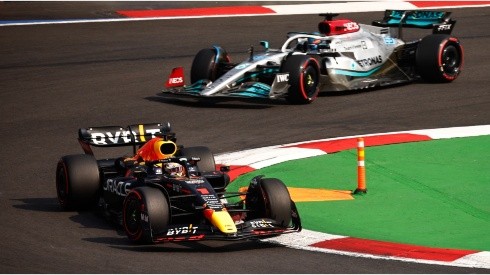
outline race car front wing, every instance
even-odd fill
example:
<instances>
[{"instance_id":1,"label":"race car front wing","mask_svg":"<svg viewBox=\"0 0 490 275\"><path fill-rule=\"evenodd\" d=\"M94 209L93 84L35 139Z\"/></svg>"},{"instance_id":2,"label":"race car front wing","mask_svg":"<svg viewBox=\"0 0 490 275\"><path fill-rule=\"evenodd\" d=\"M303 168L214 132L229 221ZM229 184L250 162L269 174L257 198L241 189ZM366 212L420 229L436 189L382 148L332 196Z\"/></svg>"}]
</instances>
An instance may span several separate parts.
<instances>
[{"instance_id":1,"label":"race car front wing","mask_svg":"<svg viewBox=\"0 0 490 275\"><path fill-rule=\"evenodd\" d=\"M229 241L233 241L251 239L262 239L272 237L283 234L292 233L301 231L302 228L298 217L293 219L292 225L285 227L277 225L275 220L269 219L256 219L237 224L237 232L232 234L225 234L221 232L216 228L212 226L204 224L185 224L173 225L161 232L155 232L153 235L153 239L154 243L189 241L216 240Z\"/></svg>"},{"instance_id":2,"label":"race car front wing","mask_svg":"<svg viewBox=\"0 0 490 275\"><path fill-rule=\"evenodd\" d=\"M222 100L227 98L230 99L269 99L273 100L280 99L285 97L290 86L287 81L282 80L289 78L284 74L277 74L271 86L260 82L245 82L233 87L228 87L210 94L205 94L206 89L212 82L205 80L198 81L189 86L175 87L163 90L159 95L165 98L208 98L206 99L214 98Z\"/></svg>"}]
</instances>

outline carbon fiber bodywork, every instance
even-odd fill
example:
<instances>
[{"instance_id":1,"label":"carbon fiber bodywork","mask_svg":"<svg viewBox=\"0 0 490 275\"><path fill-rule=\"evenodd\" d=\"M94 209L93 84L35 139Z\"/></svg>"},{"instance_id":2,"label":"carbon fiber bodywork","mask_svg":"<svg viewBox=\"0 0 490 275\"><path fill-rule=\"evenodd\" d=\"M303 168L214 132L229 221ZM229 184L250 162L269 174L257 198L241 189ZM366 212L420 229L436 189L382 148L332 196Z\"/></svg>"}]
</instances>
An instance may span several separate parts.
<instances>
[{"instance_id":1,"label":"carbon fiber bodywork","mask_svg":"<svg viewBox=\"0 0 490 275\"><path fill-rule=\"evenodd\" d=\"M58 164L56 184L60 203L65 209L80 209L94 206L105 216L123 226L130 240L146 243L156 243L172 241L227 240L260 239L301 231L301 221L295 204L291 199L285 186L279 179L265 179L261 176L254 177L245 191L227 192L226 188L231 181L227 173L230 167L222 166L217 170L213 155L206 146L188 147L175 145L176 139L168 122L130 125L126 127L114 126L79 128L79 141L85 154L64 156ZM123 157L96 159L91 147L111 147L132 146L135 153L137 147L150 144L152 149L155 145L149 141L162 140L169 144L173 144L172 154L158 160L145 160ZM167 170L167 164L177 164L184 173L173 174ZM160 147L151 150L164 150Z\"/></svg>"}]
</instances>

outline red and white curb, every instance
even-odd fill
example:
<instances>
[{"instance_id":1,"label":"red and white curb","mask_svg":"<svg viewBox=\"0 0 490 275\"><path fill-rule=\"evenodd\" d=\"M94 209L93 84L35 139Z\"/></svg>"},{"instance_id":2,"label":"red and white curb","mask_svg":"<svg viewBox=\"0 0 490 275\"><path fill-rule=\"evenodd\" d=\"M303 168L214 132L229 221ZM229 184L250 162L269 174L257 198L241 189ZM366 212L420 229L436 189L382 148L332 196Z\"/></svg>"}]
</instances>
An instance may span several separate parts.
<instances>
[{"instance_id":1,"label":"red and white curb","mask_svg":"<svg viewBox=\"0 0 490 275\"><path fill-rule=\"evenodd\" d=\"M234 179L238 175L290 160L298 159L322 155L350 149L357 148L357 137L363 137L366 147L373 146L391 144L451 138L490 135L490 125L481 125L479 126L459 127L395 132L370 134L324 139L265 147L240 151L238 152L223 153L216 156L217 163L231 166L230 176Z\"/></svg>"},{"instance_id":2,"label":"red and white curb","mask_svg":"<svg viewBox=\"0 0 490 275\"><path fill-rule=\"evenodd\" d=\"M490 269L490 252L486 251L464 250L435 248L370 240L330 234L303 229L300 233L282 235L265 241L280 244L291 248L326 253L368 258L391 260L429 264Z\"/></svg>"},{"instance_id":3,"label":"red and white curb","mask_svg":"<svg viewBox=\"0 0 490 275\"><path fill-rule=\"evenodd\" d=\"M316 14L323 11L333 13L364 12L383 11L387 9L412 10L421 9L448 8L457 8L481 6L490 6L490 1L411 1L395 0L373 1L350 1L338 3L331 2L331 3L297 4L284 5L232 6L210 7L172 9L150 10L134 10L118 11L118 14L131 18L175 19L190 18L213 17L249 16L274 15L287 15Z\"/></svg>"},{"instance_id":4,"label":"red and white curb","mask_svg":"<svg viewBox=\"0 0 490 275\"><path fill-rule=\"evenodd\" d=\"M327 0L322 3L308 4L264 5L248 5L205 7L166 9L144 10L120 10L115 12L126 18L83 19L53 20L24 20L4 21L0 20L0 26L36 25L47 24L59 24L92 23L155 20L191 19L200 18L256 16L290 15L313 14L317 14L321 12L339 13L383 11L389 9L409 10L426 9L481 7L490 6L490 1L467 1L463 0L459 1L420 1L386 0L377 1L365 0L349 1L338 3L337 0Z\"/></svg>"},{"instance_id":5,"label":"red and white curb","mask_svg":"<svg viewBox=\"0 0 490 275\"><path fill-rule=\"evenodd\" d=\"M361 135L324 139L265 147L221 154L217 154L215 158L218 165L229 165L231 169L230 174L232 179L242 174L287 161L323 155L356 148L358 137L364 137L365 147L402 143L475 136L490 135L490 125L430 129ZM432 264L479 268L490 268L490 251L482 251L435 248L370 240L312 231L305 229L295 234L289 234L273 238L266 241L284 245L291 248L353 256Z\"/></svg>"}]
</instances>

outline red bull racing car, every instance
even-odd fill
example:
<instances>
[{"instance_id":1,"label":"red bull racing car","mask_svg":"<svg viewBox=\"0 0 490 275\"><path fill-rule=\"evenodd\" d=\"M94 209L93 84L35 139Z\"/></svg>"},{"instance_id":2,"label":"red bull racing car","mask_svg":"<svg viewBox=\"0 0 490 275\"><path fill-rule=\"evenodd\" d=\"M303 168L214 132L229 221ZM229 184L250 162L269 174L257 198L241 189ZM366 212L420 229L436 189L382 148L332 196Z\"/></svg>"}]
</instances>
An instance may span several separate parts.
<instances>
[{"instance_id":1,"label":"red bull racing car","mask_svg":"<svg viewBox=\"0 0 490 275\"><path fill-rule=\"evenodd\" d=\"M150 124L131 125L127 127L112 126L80 128L78 134L84 154L63 156L58 162L56 172L56 187L58 200L62 208L68 210L76 210L97 208L108 217L116 220L121 224L129 238L134 241L147 244L176 241L260 239L300 231L301 225L299 214L284 183L278 179L258 176L251 180L247 191L231 193L225 190L229 182L228 167L223 166L217 171L213 155L207 147L200 146L194 147L177 146L175 135L171 130L169 123L154 123ZM122 157L95 159L92 147L133 146L133 157Z\"/></svg>"},{"instance_id":2,"label":"red bull racing car","mask_svg":"<svg viewBox=\"0 0 490 275\"><path fill-rule=\"evenodd\" d=\"M342 91L363 89L411 82L419 79L430 82L450 82L456 79L460 73L463 63L463 49L458 39L450 35L456 22L450 18L450 12L421 10L417 11L387 10L383 19L369 25L358 23L348 19L334 19L339 14L320 14L326 18L318 24L318 32L290 32L287 39L279 49L270 49L268 41L261 41L264 51L257 54L251 46L249 58L239 63L232 63L228 54L223 48L217 46L199 51L193 61L190 73L190 85L185 85L184 72L182 67L174 68L166 84L166 88L160 95L167 98L230 99L284 99L293 104L305 104L313 102L321 91ZM403 28L432 29L432 34L413 41L404 41Z\"/></svg>"}]
</instances>

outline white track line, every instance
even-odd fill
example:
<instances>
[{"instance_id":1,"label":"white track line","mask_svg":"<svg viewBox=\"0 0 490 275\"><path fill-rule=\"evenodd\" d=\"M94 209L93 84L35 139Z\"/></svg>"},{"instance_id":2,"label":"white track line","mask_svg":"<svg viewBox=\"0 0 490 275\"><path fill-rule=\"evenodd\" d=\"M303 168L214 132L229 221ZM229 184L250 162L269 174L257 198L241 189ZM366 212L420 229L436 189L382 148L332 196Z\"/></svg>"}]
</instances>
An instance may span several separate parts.
<instances>
[{"instance_id":1,"label":"white track line","mask_svg":"<svg viewBox=\"0 0 490 275\"><path fill-rule=\"evenodd\" d=\"M266 14L238 14L191 16L170 16L139 18L121 18L99 19L81 19L59 20L0 20L0 26L17 26L40 25L63 24L98 23L124 22L133 21L167 20L186 19L210 18L233 17L245 17L260 16L283 15L316 14L324 12L337 13L362 12L366 12L383 11L387 9L416 10L414 9L438 9L442 8L449 9L475 7L488 7L490 4L475 5L443 6L424 8L419 8L415 5L411 3L399 0L371 1L360 0L343 3L300 4L282 5L264 5L264 7L271 9L274 13Z\"/></svg>"}]
</instances>

